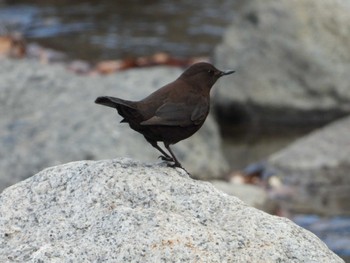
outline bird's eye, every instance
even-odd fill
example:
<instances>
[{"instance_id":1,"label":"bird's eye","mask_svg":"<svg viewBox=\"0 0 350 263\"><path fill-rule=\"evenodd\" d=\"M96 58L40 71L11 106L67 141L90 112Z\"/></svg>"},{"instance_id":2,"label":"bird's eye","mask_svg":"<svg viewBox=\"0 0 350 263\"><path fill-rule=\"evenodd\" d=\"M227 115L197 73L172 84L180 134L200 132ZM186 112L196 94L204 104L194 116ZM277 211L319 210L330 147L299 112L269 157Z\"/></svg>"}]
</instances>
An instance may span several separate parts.
<instances>
[{"instance_id":1,"label":"bird's eye","mask_svg":"<svg viewBox=\"0 0 350 263\"><path fill-rule=\"evenodd\" d=\"M214 75L214 70L210 70L212 69L208 70L209 75Z\"/></svg>"}]
</instances>

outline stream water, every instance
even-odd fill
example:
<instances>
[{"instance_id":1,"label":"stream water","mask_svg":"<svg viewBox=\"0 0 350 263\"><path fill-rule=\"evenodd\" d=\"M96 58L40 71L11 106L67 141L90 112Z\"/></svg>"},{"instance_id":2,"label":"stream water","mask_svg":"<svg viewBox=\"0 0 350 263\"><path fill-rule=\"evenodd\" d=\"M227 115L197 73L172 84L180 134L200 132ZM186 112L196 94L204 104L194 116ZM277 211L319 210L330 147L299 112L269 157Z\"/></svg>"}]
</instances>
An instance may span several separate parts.
<instances>
[{"instance_id":1,"label":"stream water","mask_svg":"<svg viewBox=\"0 0 350 263\"><path fill-rule=\"evenodd\" d=\"M135 0L125 0L111 1L107 0L97 1L92 0L86 1L39 1L31 0L27 1L17 1L13 4L0 3L0 24L3 30L16 30L22 32L26 39L37 42L47 47L63 51L71 57L92 61L116 58L124 58L128 56L137 56L150 55L157 52L167 52L174 56L182 57L195 56L207 56L220 41L224 31L231 21L234 1L224 0L208 0L199 2L181 0L177 1Z\"/></svg>"}]
</instances>

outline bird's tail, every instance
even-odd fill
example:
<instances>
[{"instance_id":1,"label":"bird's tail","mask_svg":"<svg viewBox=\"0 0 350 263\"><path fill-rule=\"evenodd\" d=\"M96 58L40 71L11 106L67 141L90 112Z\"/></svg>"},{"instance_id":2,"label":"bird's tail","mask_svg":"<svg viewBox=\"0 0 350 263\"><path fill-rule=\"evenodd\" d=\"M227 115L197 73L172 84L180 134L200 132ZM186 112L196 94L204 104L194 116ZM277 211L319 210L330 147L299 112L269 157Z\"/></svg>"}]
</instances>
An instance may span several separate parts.
<instances>
[{"instance_id":1,"label":"bird's tail","mask_svg":"<svg viewBox=\"0 0 350 263\"><path fill-rule=\"evenodd\" d=\"M113 97L105 96L100 96L102 97L98 97L95 101L95 103L114 108L117 108L118 105L122 105L132 109L136 109L134 102L121 99Z\"/></svg>"},{"instance_id":2,"label":"bird's tail","mask_svg":"<svg viewBox=\"0 0 350 263\"><path fill-rule=\"evenodd\" d=\"M95 101L95 103L111 107L117 109L118 112L123 118L121 122L126 122L130 123L135 122L137 123L143 120L142 116L139 112L136 105L136 102L121 99L113 97L105 96L101 96L103 97L98 97Z\"/></svg>"}]
</instances>

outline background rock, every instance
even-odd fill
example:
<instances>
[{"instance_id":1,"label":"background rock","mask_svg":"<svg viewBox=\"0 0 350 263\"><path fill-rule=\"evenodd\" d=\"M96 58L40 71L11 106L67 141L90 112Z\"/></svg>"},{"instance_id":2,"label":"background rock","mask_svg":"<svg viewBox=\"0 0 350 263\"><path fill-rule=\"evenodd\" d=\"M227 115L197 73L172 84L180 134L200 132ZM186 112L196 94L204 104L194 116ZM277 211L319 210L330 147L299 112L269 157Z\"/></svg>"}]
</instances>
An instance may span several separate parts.
<instances>
[{"instance_id":1,"label":"background rock","mask_svg":"<svg viewBox=\"0 0 350 263\"><path fill-rule=\"evenodd\" d=\"M91 159L102 159L116 157L131 157L146 161L157 162L157 158L160 154L142 136L130 129L128 125L118 123L121 119L115 110L98 105L93 102L97 96L106 95L138 100L167 83L178 77L182 70L175 68L160 67L132 70L108 76L79 76L72 74L59 65L41 65L35 61L25 60L12 61L3 59L0 63L0 162L0 191L6 186L25 178L37 172L46 167L74 160ZM199 132L188 140L178 143L174 148L180 161L194 176L201 178L219 178L227 168L227 164L222 154L221 143L217 125L210 115L205 124Z\"/></svg>"},{"instance_id":2,"label":"background rock","mask_svg":"<svg viewBox=\"0 0 350 263\"><path fill-rule=\"evenodd\" d=\"M219 180L213 180L215 181L210 181L216 188L230 195L237 197L246 203L251 206L259 209L271 214L275 212L277 208L275 202L268 197L268 193L261 187L255 185L249 184L236 184Z\"/></svg>"},{"instance_id":3,"label":"background rock","mask_svg":"<svg viewBox=\"0 0 350 263\"><path fill-rule=\"evenodd\" d=\"M350 215L350 179L349 175L350 167L350 117L346 117L312 133L296 141L286 148L272 155L268 161L270 168L276 171L277 175L281 177L284 183L293 189L293 194L283 202L283 207L297 213L316 213L326 215L338 215L345 214Z\"/></svg>"},{"instance_id":4,"label":"background rock","mask_svg":"<svg viewBox=\"0 0 350 263\"><path fill-rule=\"evenodd\" d=\"M346 1L293 0L272 1L252 0L250 1L241 1L241 8L236 10L232 26L227 30L222 44L217 47L215 53L215 64L221 68L233 68L237 71L234 79L228 78L222 80L216 99L218 109L221 115L235 121L250 119L255 122L282 124L315 124L324 123L350 112L350 15L350 2Z\"/></svg>"},{"instance_id":5,"label":"background rock","mask_svg":"<svg viewBox=\"0 0 350 263\"><path fill-rule=\"evenodd\" d=\"M100 161L82 161L49 168L28 179L6 189L0 196L0 247L0 261L25 262L31 261L36 262L159 262L163 261L196 262L344 262L333 253L313 234L299 227L287 219L269 215L256 209L249 207L236 198L227 195L216 189L211 184L190 179L182 169L174 169L158 165L146 165L123 159Z\"/></svg>"}]
</instances>

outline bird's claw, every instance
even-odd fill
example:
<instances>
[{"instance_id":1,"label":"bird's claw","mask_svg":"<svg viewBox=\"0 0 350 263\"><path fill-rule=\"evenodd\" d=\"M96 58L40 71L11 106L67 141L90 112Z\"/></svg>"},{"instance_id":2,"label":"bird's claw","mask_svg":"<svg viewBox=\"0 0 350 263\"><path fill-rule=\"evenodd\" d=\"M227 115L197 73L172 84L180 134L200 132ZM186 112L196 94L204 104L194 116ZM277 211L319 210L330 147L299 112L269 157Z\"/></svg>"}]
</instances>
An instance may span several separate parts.
<instances>
[{"instance_id":1,"label":"bird's claw","mask_svg":"<svg viewBox=\"0 0 350 263\"><path fill-rule=\"evenodd\" d=\"M167 165L168 167L177 168L183 168L181 164L173 159L172 157L168 157L163 155L160 155L158 158L164 161L169 162L174 162L172 163L168 163Z\"/></svg>"},{"instance_id":2,"label":"bird's claw","mask_svg":"<svg viewBox=\"0 0 350 263\"><path fill-rule=\"evenodd\" d=\"M177 168L183 168L180 163L176 163L176 162L172 164L168 163L167 165L168 167Z\"/></svg>"},{"instance_id":3,"label":"bird's claw","mask_svg":"<svg viewBox=\"0 0 350 263\"><path fill-rule=\"evenodd\" d=\"M160 155L158 158L164 161L170 162L174 162L173 158L172 157L168 157L166 156Z\"/></svg>"}]
</instances>

